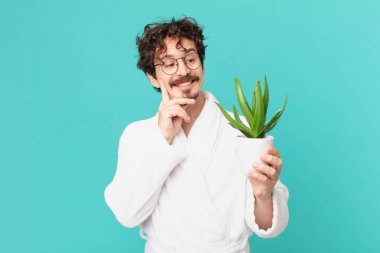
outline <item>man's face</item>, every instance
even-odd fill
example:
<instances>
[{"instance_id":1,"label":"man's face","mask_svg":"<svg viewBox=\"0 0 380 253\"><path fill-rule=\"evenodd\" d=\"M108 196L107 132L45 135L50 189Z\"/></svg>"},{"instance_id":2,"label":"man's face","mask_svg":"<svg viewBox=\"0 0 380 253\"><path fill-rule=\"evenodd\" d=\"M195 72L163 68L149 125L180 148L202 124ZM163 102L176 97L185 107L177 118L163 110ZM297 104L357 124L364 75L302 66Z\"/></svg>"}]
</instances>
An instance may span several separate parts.
<instances>
[{"instance_id":1,"label":"man's face","mask_svg":"<svg viewBox=\"0 0 380 253\"><path fill-rule=\"evenodd\" d=\"M166 45L166 52L162 52L161 54L156 54L154 64L162 64L168 57L177 59L178 62L172 61L176 64L178 64L178 69L174 74L170 75L166 73L162 70L160 65L155 66L156 76L165 86L169 94L170 98L177 97L182 97L196 99L201 91L203 83L204 70L201 64L197 69L190 69L189 67L194 58L190 58L197 52L195 43L191 40L182 37L181 43L178 44L179 38L174 37L170 38L168 37L163 41ZM151 82L155 87L159 87L158 82L150 77ZM184 86L180 85L188 81L192 82L188 85ZM188 59L187 67L185 63L185 59ZM187 58L178 59L186 56ZM195 56L199 58L199 57L196 53Z\"/></svg>"}]
</instances>

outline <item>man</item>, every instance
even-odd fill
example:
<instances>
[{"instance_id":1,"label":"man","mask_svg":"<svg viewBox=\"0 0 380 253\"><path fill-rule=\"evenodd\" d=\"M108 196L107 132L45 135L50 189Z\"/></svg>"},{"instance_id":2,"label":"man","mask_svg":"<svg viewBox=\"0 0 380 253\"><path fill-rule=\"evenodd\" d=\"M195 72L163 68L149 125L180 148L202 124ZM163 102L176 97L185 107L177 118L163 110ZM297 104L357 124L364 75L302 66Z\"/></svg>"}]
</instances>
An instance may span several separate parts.
<instances>
[{"instance_id":1,"label":"man","mask_svg":"<svg viewBox=\"0 0 380 253\"><path fill-rule=\"evenodd\" d=\"M277 237L288 225L288 189L278 179L282 165L280 154L273 146L262 156L263 164L254 165L248 177L241 173L235 152L235 138L239 132L229 125L215 104L216 99L211 92L203 91L205 46L202 31L194 19L188 18L177 20L173 18L170 23L154 23L146 26L142 35L136 39L140 56L138 67L142 69L155 89L161 92L162 100L154 117L129 124L125 129L120 139L116 173L112 181L105 190L105 198L108 205L120 223L129 228L141 225L140 234L146 240L145 253L250 253L248 238L253 232L262 238Z\"/></svg>"}]
</instances>

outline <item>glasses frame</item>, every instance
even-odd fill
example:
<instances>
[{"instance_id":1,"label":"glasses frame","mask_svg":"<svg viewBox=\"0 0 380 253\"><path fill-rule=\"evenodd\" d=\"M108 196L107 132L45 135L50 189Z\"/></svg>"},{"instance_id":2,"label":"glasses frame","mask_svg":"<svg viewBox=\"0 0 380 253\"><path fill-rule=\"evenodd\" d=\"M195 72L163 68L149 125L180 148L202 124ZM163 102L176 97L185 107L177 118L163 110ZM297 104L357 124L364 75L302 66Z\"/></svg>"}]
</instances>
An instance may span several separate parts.
<instances>
[{"instance_id":1,"label":"glasses frame","mask_svg":"<svg viewBox=\"0 0 380 253\"><path fill-rule=\"evenodd\" d=\"M178 58L169 57L165 57L161 59L157 59L163 63L156 64L153 66L160 66L160 68L162 71L164 73L168 75L173 75L178 71L179 65L178 61L179 59L183 59L185 66L191 70L195 70L199 68L202 64L200 60L199 55L197 52L191 52L182 57ZM163 69L162 67L164 64L162 60L164 60L165 59L172 59L176 60L176 71L171 74L166 73ZM192 54L196 54L199 59L200 63L198 67L194 68L189 68L191 67L187 66L186 62L184 58L185 58L189 55L191 55Z\"/></svg>"}]
</instances>

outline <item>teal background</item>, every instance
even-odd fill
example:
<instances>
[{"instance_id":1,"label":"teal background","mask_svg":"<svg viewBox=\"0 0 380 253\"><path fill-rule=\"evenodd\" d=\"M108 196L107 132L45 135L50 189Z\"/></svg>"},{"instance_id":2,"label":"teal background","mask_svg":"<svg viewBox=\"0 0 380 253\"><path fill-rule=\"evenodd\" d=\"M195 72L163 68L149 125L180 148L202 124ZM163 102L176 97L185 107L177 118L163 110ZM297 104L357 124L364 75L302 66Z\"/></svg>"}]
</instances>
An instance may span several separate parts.
<instances>
[{"instance_id":1,"label":"teal background","mask_svg":"<svg viewBox=\"0 0 380 253\"><path fill-rule=\"evenodd\" d=\"M271 95L269 109L270 116L282 105L286 92L290 92L288 106L276 129L271 132L276 138L275 142L283 157L284 163L281 179L289 188L290 221L286 230L276 239L261 239L254 235L250 239L252 252L380 252L380 213L379 130L379 44L380 38L379 1L305 1L301 0L279 1L142 1L0 1L0 108L1 112L0 137L1 200L0 217L0 253L121 252L143 252L145 241L138 236L138 228L128 229L118 223L104 202L103 191L113 177L116 168L118 141L125 126L133 121L153 116L161 99L160 94L154 91L145 75L136 68L137 56L135 37L149 23L172 17L193 16L204 28L206 49L204 90L212 91L219 101L229 109L236 103L233 78L237 76L241 78L243 89L249 94L257 80L267 74Z\"/></svg>"}]
</instances>

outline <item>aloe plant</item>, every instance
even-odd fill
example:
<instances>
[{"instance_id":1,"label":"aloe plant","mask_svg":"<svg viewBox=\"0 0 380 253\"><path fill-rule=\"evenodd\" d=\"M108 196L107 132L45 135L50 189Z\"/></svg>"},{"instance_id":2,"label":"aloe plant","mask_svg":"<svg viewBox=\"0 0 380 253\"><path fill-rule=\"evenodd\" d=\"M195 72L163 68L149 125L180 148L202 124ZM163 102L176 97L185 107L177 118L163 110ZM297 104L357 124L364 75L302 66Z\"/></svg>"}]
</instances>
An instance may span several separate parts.
<instances>
[{"instance_id":1,"label":"aloe plant","mask_svg":"<svg viewBox=\"0 0 380 253\"><path fill-rule=\"evenodd\" d=\"M288 98L288 94L286 94L285 101L283 105L274 115L269 122L265 123L266 121L268 104L269 100L269 92L267 80L266 75L264 77L264 94L262 94L261 86L259 79L254 88L252 98L252 104L250 107L242 90L239 78L235 78L236 96L237 94L238 103L245 118L248 124L248 126L243 123L240 118L235 105L233 105L233 117L217 102L215 102L223 114L233 127L237 129L244 134L247 138L262 138L270 131L275 127L279 120L282 114L286 107Z\"/></svg>"}]
</instances>

